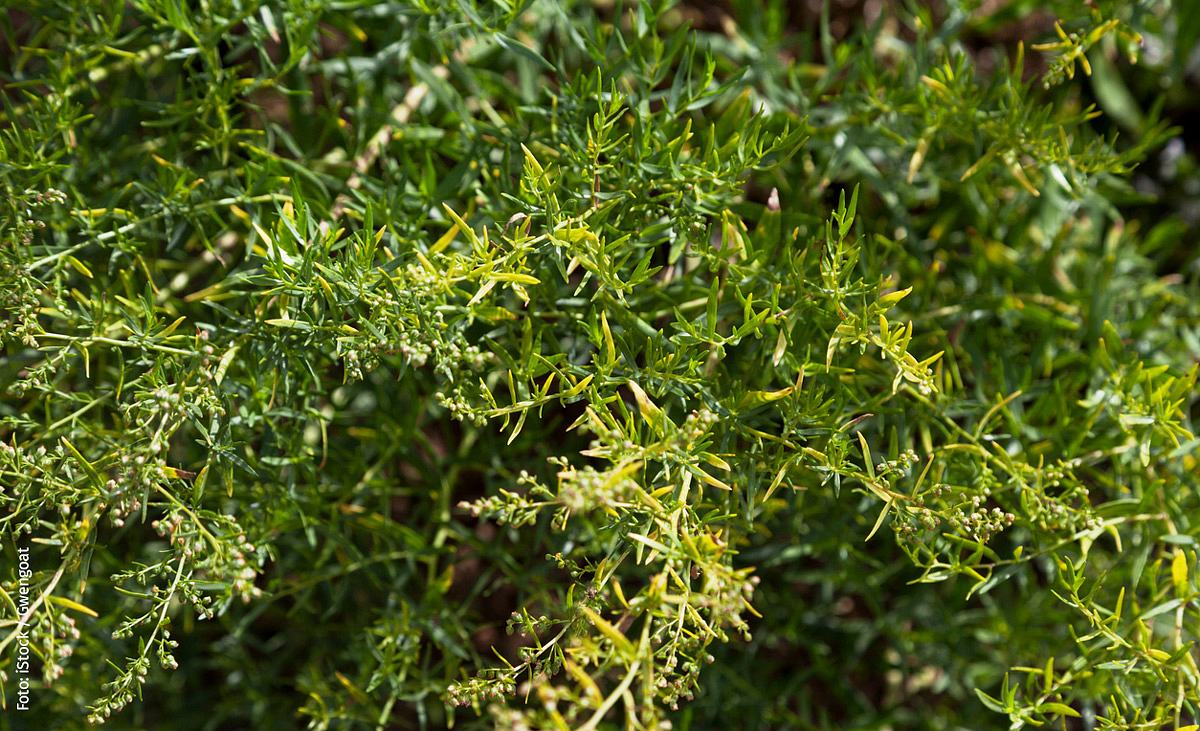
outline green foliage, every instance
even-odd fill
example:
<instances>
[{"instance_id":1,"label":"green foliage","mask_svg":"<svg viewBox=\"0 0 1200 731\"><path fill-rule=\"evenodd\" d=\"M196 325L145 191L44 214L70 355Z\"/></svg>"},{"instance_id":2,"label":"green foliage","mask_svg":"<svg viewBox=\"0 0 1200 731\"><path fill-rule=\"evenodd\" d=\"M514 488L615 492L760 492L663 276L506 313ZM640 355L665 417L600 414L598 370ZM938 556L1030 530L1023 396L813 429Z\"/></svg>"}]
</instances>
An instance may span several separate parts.
<instances>
[{"instance_id":1,"label":"green foliage","mask_svg":"<svg viewBox=\"0 0 1200 731\"><path fill-rule=\"evenodd\" d=\"M1200 317L1193 138L1171 125L1186 103L1198 29L1188 13L1165 2L870 4L865 23L822 3L555 2L35 0L6 14L0 232L0 537L12 567L0 572L0 643L7 708L0 727L237 728L924 728L1195 729L1200 720L1197 417ZM14 651L25 632L34 657L33 710L15 711ZM16 549L30 546L29 608L21 611Z\"/></svg>"}]
</instances>

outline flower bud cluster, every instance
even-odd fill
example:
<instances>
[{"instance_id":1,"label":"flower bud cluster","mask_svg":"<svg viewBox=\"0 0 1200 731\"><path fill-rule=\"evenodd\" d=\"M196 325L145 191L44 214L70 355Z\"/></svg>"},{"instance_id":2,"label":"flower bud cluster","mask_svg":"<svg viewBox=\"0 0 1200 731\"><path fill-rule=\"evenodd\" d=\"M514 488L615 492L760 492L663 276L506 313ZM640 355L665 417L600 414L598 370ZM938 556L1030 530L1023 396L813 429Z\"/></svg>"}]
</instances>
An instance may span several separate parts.
<instances>
[{"instance_id":1,"label":"flower bud cluster","mask_svg":"<svg viewBox=\"0 0 1200 731\"><path fill-rule=\"evenodd\" d=\"M40 302L37 284L26 272L20 263L9 259L4 253L0 251L0 346L18 342L31 347L37 346L36 335L41 332L37 317Z\"/></svg>"},{"instance_id":2,"label":"flower bud cluster","mask_svg":"<svg viewBox=\"0 0 1200 731\"><path fill-rule=\"evenodd\" d=\"M475 677L450 685L446 692L446 699L448 703L460 707L465 707L491 701L501 700L513 695L516 691L515 682L506 676L498 676L493 678L487 677Z\"/></svg>"},{"instance_id":3,"label":"flower bud cluster","mask_svg":"<svg viewBox=\"0 0 1200 731\"><path fill-rule=\"evenodd\" d=\"M624 470L616 468L606 471L599 471L589 466L578 469L568 469L559 473L558 480L557 502L572 513L584 513L630 501L641 488L637 482L626 475Z\"/></svg>"}]
</instances>

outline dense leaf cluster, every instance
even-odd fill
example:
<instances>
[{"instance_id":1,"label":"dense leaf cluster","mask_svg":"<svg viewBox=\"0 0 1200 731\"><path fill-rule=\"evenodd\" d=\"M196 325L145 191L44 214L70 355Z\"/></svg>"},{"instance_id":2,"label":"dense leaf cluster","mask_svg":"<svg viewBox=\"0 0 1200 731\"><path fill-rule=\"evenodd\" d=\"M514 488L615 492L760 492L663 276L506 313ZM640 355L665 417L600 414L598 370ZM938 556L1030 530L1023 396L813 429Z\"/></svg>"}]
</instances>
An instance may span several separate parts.
<instances>
[{"instance_id":1,"label":"dense leaf cluster","mask_svg":"<svg viewBox=\"0 0 1200 731\"><path fill-rule=\"evenodd\" d=\"M344 728L662 729L669 728L970 728L1193 729L1200 718L1197 419L1200 306L1194 143L1171 119L1188 112L1200 25L1168 2L936 3L639 2L284 0L37 0L10 7L2 23L4 103L0 151L0 533L6 558L31 547L30 603L22 610L15 559L0 572L0 651L7 708L0 727ZM32 711L14 710L14 648L26 634L36 660Z\"/></svg>"}]
</instances>

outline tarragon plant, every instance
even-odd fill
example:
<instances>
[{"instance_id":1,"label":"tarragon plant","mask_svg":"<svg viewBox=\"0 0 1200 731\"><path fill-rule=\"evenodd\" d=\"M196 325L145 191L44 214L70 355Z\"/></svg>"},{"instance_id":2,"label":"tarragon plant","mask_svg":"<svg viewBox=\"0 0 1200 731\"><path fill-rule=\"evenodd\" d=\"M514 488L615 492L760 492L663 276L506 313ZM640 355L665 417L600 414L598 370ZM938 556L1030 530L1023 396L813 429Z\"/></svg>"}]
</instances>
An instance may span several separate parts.
<instances>
[{"instance_id":1,"label":"tarragon plant","mask_svg":"<svg viewBox=\"0 0 1200 731\"><path fill-rule=\"evenodd\" d=\"M1172 2L840 2L612 0L29 0L8 4L1 26L0 188L0 640L5 728L352 729L1196 729L1200 719L1197 418L1200 305L1194 122L1200 12Z\"/></svg>"}]
</instances>

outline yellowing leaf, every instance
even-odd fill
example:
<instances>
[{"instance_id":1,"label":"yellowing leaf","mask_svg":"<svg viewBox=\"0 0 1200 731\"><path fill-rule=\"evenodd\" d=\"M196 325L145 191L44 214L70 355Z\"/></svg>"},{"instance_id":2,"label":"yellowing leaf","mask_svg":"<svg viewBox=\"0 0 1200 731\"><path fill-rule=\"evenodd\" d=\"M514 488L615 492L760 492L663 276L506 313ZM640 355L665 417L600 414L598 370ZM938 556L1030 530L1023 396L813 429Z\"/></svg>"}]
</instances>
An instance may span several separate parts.
<instances>
[{"instance_id":1,"label":"yellowing leaf","mask_svg":"<svg viewBox=\"0 0 1200 731\"><path fill-rule=\"evenodd\" d=\"M523 144L520 145L524 155L526 163L536 178L544 175L544 170L542 166L531 151Z\"/></svg>"},{"instance_id":2,"label":"yellowing leaf","mask_svg":"<svg viewBox=\"0 0 1200 731\"><path fill-rule=\"evenodd\" d=\"M663 423L665 419L665 415L660 408L656 406L642 388L635 381L629 381L627 384L632 392L639 407L639 411L649 424L657 431L661 431L663 427Z\"/></svg>"},{"instance_id":3,"label":"yellowing leaf","mask_svg":"<svg viewBox=\"0 0 1200 731\"><path fill-rule=\"evenodd\" d=\"M529 275L512 272L497 272L490 275L492 279L500 281L509 282L526 285L536 285L542 282L538 279Z\"/></svg>"},{"instance_id":4,"label":"yellowing leaf","mask_svg":"<svg viewBox=\"0 0 1200 731\"><path fill-rule=\"evenodd\" d=\"M893 500L886 501L883 508L880 512L870 532L864 540L864 542L870 540L878 530L895 501Z\"/></svg>"},{"instance_id":5,"label":"yellowing leaf","mask_svg":"<svg viewBox=\"0 0 1200 731\"><path fill-rule=\"evenodd\" d=\"M182 323L187 319L186 316L181 316L174 321L158 335L161 337L166 337L172 334L178 327Z\"/></svg>"},{"instance_id":6,"label":"yellowing leaf","mask_svg":"<svg viewBox=\"0 0 1200 731\"><path fill-rule=\"evenodd\" d=\"M1185 551L1181 549L1177 549L1174 554L1171 570L1173 581L1177 597L1182 597L1186 595L1188 591L1188 586L1189 566Z\"/></svg>"},{"instance_id":7,"label":"yellowing leaf","mask_svg":"<svg viewBox=\"0 0 1200 731\"><path fill-rule=\"evenodd\" d=\"M729 491L733 489L730 485L716 478L702 470L696 470L695 472L700 479L704 483L722 490Z\"/></svg>"},{"instance_id":8,"label":"yellowing leaf","mask_svg":"<svg viewBox=\"0 0 1200 731\"><path fill-rule=\"evenodd\" d=\"M702 452L700 455L703 460L709 464L725 471L731 471L731 466L723 459L709 452Z\"/></svg>"},{"instance_id":9,"label":"yellowing leaf","mask_svg":"<svg viewBox=\"0 0 1200 731\"><path fill-rule=\"evenodd\" d=\"M474 231L449 205L443 204L443 209L456 225L457 229L463 233L474 247L478 247L480 243L478 236Z\"/></svg>"},{"instance_id":10,"label":"yellowing leaf","mask_svg":"<svg viewBox=\"0 0 1200 731\"><path fill-rule=\"evenodd\" d=\"M355 700L361 704L366 705L370 703L369 697L348 678L339 671L335 671L335 676L339 682L343 685Z\"/></svg>"},{"instance_id":11,"label":"yellowing leaf","mask_svg":"<svg viewBox=\"0 0 1200 731\"><path fill-rule=\"evenodd\" d=\"M89 268L73 255L69 255L64 259L82 275L89 279L94 279L93 275Z\"/></svg>"},{"instance_id":12,"label":"yellowing leaf","mask_svg":"<svg viewBox=\"0 0 1200 731\"><path fill-rule=\"evenodd\" d=\"M57 604L63 607L86 615L95 618L99 616L97 612L84 605L69 599L58 596L52 595L47 598L47 601Z\"/></svg>"},{"instance_id":13,"label":"yellowing leaf","mask_svg":"<svg viewBox=\"0 0 1200 731\"><path fill-rule=\"evenodd\" d=\"M760 390L747 392L742 398L739 403L740 407L744 409L752 408L761 405L779 400L789 395L795 391L795 386L790 386L785 388L773 391L766 391Z\"/></svg>"},{"instance_id":14,"label":"yellowing leaf","mask_svg":"<svg viewBox=\"0 0 1200 731\"><path fill-rule=\"evenodd\" d=\"M578 382L568 390L563 392L561 396L568 398L576 396L583 392L592 381L595 375L590 374Z\"/></svg>"},{"instance_id":15,"label":"yellowing leaf","mask_svg":"<svg viewBox=\"0 0 1200 731\"><path fill-rule=\"evenodd\" d=\"M606 359L606 364L611 367L616 361L616 357L615 344L605 312L601 311L601 327L604 340Z\"/></svg>"},{"instance_id":16,"label":"yellowing leaf","mask_svg":"<svg viewBox=\"0 0 1200 731\"><path fill-rule=\"evenodd\" d=\"M631 660L635 655L636 651L632 643L614 626L585 604L580 610L588 619L605 637L609 639L622 655Z\"/></svg>"},{"instance_id":17,"label":"yellowing leaf","mask_svg":"<svg viewBox=\"0 0 1200 731\"><path fill-rule=\"evenodd\" d=\"M559 230L555 232L555 237L574 243L581 241L595 242L599 240L595 234L586 228L578 227Z\"/></svg>"}]
</instances>

